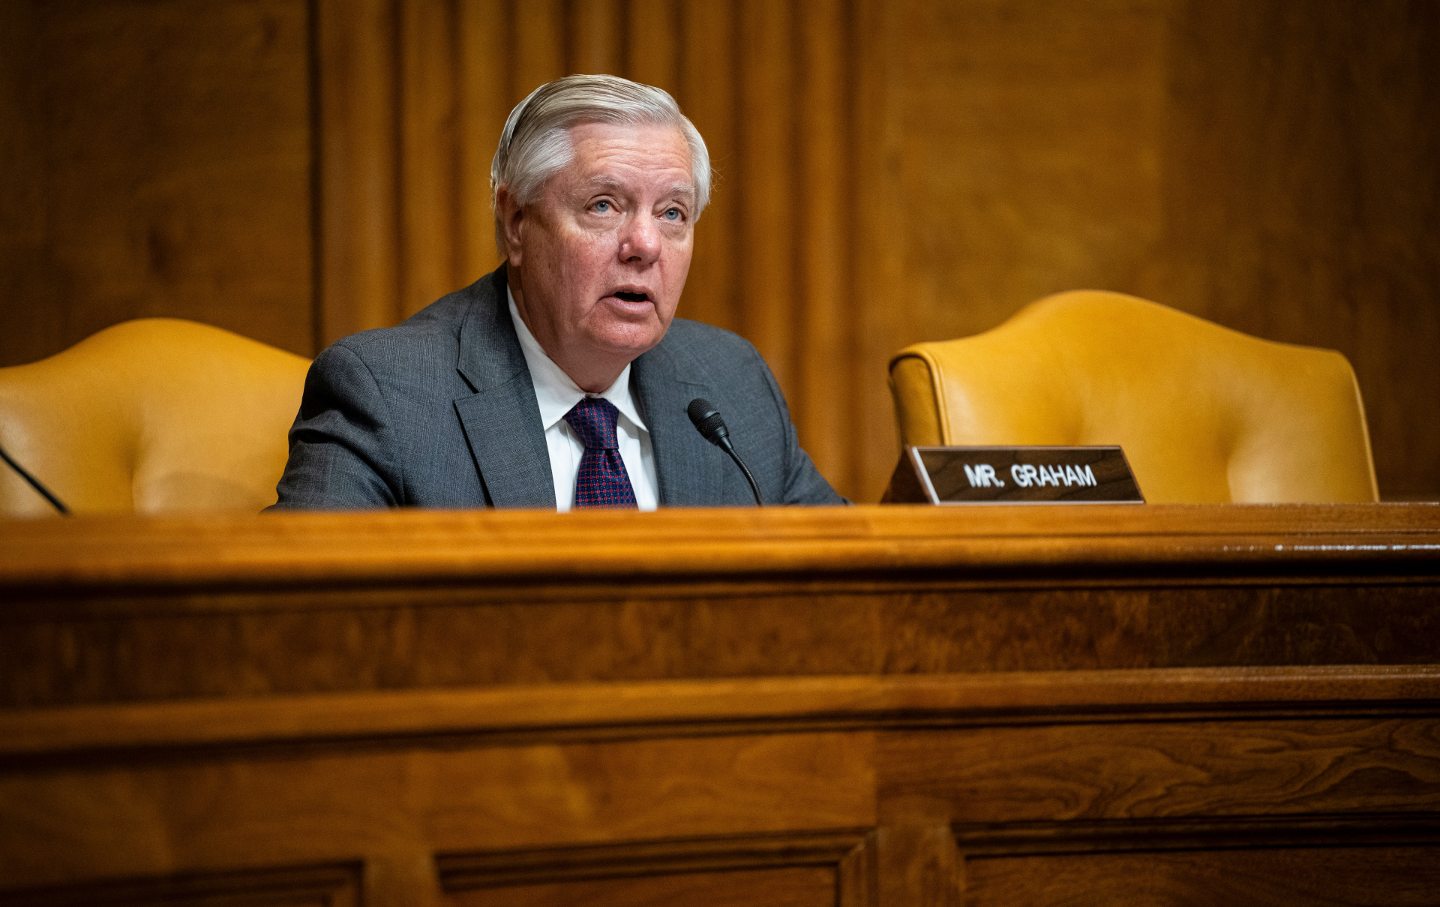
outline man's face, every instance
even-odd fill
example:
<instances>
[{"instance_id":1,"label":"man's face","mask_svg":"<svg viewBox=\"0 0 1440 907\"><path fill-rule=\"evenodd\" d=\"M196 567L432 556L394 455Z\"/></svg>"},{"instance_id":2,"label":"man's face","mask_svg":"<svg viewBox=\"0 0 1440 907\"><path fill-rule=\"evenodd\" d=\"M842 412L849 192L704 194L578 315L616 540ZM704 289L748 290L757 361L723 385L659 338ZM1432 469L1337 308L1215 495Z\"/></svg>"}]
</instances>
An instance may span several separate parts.
<instances>
[{"instance_id":1,"label":"man's face","mask_svg":"<svg viewBox=\"0 0 1440 907\"><path fill-rule=\"evenodd\" d=\"M583 389L596 392L609 386L628 363L660 342L673 318L687 275L692 253L695 198L689 148L680 130L667 126L623 126L589 122L570 129L574 160L547 181L538 198L522 210L502 191L501 202L512 288L520 314L546 353Z\"/></svg>"}]
</instances>

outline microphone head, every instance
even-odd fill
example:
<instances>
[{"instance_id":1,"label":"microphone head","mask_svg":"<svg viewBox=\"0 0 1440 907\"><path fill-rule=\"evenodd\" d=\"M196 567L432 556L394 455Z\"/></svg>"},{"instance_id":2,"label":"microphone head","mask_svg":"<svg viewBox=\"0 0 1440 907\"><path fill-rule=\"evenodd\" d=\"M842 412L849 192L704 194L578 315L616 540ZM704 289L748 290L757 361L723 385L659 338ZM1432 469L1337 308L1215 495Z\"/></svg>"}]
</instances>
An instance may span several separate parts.
<instances>
[{"instance_id":1,"label":"microphone head","mask_svg":"<svg viewBox=\"0 0 1440 907\"><path fill-rule=\"evenodd\" d=\"M721 415L708 401L702 398L696 398L687 406L687 413L690 419L702 436L717 446L723 446L723 442L728 438L728 430Z\"/></svg>"}]
</instances>

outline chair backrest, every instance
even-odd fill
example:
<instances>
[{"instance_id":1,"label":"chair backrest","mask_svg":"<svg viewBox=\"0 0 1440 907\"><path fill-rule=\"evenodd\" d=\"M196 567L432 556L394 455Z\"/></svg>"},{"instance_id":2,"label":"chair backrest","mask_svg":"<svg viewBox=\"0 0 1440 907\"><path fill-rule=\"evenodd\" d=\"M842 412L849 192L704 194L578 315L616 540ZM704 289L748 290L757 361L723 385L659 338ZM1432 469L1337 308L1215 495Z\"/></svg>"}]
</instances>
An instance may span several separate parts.
<instances>
[{"instance_id":1,"label":"chair backrest","mask_svg":"<svg viewBox=\"0 0 1440 907\"><path fill-rule=\"evenodd\" d=\"M149 513L194 510L260 510L275 500L275 487L288 455L287 432L297 412L309 360L216 327L176 319L150 318L116 324L45 360L0 369L0 444L74 512ZM0 513L15 516L54 513L49 504L9 469L0 464Z\"/></svg>"},{"instance_id":2,"label":"chair backrest","mask_svg":"<svg viewBox=\"0 0 1440 907\"><path fill-rule=\"evenodd\" d=\"M890 362L890 379L903 445L1122 445L1148 502L1364 502L1378 499L1373 462L1359 389L1349 362L1338 352L1265 341L1143 299L1110 292L1074 291L1041 299L991 331L967 338L917 344L899 352Z\"/></svg>"}]
</instances>

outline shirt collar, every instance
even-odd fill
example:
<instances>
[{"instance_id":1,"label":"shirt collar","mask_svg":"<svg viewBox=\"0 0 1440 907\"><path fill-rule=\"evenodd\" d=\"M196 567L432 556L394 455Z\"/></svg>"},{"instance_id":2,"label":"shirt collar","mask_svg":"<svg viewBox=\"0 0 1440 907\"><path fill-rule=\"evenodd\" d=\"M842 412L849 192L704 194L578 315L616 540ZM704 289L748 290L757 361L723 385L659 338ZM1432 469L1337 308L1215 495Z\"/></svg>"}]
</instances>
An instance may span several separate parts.
<instances>
[{"instance_id":1,"label":"shirt collar","mask_svg":"<svg viewBox=\"0 0 1440 907\"><path fill-rule=\"evenodd\" d=\"M549 432L584 396L600 396L614 404L620 414L643 432L649 430L640 415L630 387L631 364L627 364L614 383L599 395L588 395L548 356L535 338L519 313L512 293L507 286L507 299L509 311L534 387L544 430Z\"/></svg>"}]
</instances>

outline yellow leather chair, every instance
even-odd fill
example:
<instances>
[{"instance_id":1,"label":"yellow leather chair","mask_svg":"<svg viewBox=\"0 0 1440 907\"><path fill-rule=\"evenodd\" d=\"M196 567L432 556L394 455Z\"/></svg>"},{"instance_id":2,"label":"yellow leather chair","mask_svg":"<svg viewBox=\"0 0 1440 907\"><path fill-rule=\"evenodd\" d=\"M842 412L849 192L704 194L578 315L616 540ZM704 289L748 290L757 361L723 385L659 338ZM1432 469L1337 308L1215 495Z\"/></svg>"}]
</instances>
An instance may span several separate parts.
<instances>
[{"instance_id":1,"label":"yellow leather chair","mask_svg":"<svg viewBox=\"0 0 1440 907\"><path fill-rule=\"evenodd\" d=\"M151 317L112 326L51 357L30 364L0 368L0 445L75 513L150 513L209 510L258 511L275 501L275 486L288 456L287 432L296 414L309 360L216 327L175 319ZM11 516L44 515L56 511L11 469L0 464L0 513Z\"/></svg>"},{"instance_id":2,"label":"yellow leather chair","mask_svg":"<svg viewBox=\"0 0 1440 907\"><path fill-rule=\"evenodd\" d=\"M1265 341L1140 298L1109 292L1075 290L1032 303L999 327L972 337L911 345L890 362L890 379L903 445L1121 445L1148 502L1371 502L1379 496L1359 388L1349 362L1339 352Z\"/></svg>"}]
</instances>

